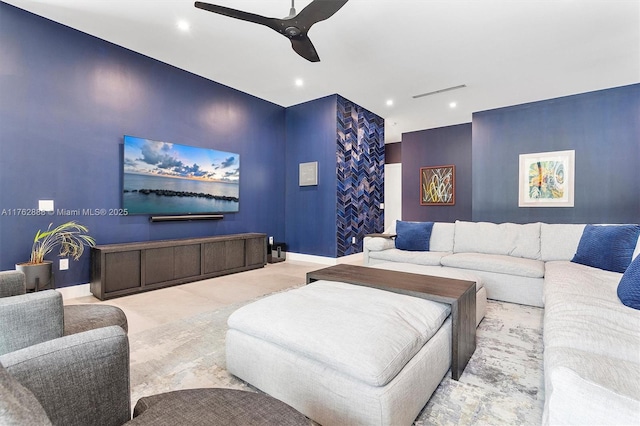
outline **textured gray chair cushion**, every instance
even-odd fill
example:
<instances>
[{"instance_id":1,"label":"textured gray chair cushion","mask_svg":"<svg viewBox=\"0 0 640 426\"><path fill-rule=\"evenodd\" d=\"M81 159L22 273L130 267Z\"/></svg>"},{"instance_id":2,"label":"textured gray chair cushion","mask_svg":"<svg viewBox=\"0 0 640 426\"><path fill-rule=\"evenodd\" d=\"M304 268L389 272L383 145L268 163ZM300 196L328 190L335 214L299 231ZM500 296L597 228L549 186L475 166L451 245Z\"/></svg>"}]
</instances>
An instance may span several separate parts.
<instances>
[{"instance_id":1,"label":"textured gray chair cushion","mask_svg":"<svg viewBox=\"0 0 640 426\"><path fill-rule=\"evenodd\" d=\"M183 426L244 425L249 426L270 425L287 426L312 425L311 421L293 408L274 398L264 394L230 389L212 388L210 389L193 389L170 392L142 398L138 402L134 410L134 419L126 425Z\"/></svg>"},{"instance_id":2,"label":"textured gray chair cushion","mask_svg":"<svg viewBox=\"0 0 640 426\"><path fill-rule=\"evenodd\" d=\"M69 335L93 329L115 325L120 326L126 333L128 330L128 325L125 313L118 307L108 305L88 304L82 304L80 305L68 305L64 306L64 335Z\"/></svg>"},{"instance_id":3,"label":"textured gray chair cushion","mask_svg":"<svg viewBox=\"0 0 640 426\"><path fill-rule=\"evenodd\" d=\"M53 339L61 337L64 329L63 318L63 305L61 293L51 290L33 293L9 297L0 298L0 355Z\"/></svg>"},{"instance_id":4,"label":"textured gray chair cushion","mask_svg":"<svg viewBox=\"0 0 640 426\"><path fill-rule=\"evenodd\" d=\"M2 364L0 364L0 424L8 426L40 425L45 426L52 424L48 418L44 409L31 392L24 387L8 373Z\"/></svg>"},{"instance_id":5,"label":"textured gray chair cushion","mask_svg":"<svg viewBox=\"0 0 640 426\"><path fill-rule=\"evenodd\" d=\"M26 293L25 278L24 274L19 271L0 271L0 298L4 297L8 297L18 295Z\"/></svg>"}]
</instances>

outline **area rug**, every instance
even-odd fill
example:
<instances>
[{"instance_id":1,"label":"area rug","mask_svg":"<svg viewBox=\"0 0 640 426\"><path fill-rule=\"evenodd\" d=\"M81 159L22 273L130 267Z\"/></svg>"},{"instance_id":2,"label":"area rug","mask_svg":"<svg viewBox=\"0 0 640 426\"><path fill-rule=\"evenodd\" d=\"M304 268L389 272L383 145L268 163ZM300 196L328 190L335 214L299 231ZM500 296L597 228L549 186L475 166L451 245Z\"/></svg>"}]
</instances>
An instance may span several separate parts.
<instances>
[{"instance_id":1,"label":"area rug","mask_svg":"<svg viewBox=\"0 0 640 426\"><path fill-rule=\"evenodd\" d=\"M543 309L500 302L489 301L486 316L477 330L477 348L459 381L453 381L448 373L416 420L414 425L540 425L544 401L542 324ZM249 301L203 313L129 336L131 349L131 387L133 405L140 397L172 390L203 387L221 387L257 391L249 385L226 372L224 346L227 317Z\"/></svg>"}]
</instances>

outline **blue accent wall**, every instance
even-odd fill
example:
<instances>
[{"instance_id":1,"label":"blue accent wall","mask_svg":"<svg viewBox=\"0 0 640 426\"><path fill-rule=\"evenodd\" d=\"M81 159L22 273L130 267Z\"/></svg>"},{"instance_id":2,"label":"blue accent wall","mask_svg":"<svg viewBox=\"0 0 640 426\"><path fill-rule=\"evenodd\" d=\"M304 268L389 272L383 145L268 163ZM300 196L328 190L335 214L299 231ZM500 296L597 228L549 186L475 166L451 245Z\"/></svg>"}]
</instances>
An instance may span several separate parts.
<instances>
[{"instance_id":1,"label":"blue accent wall","mask_svg":"<svg viewBox=\"0 0 640 426\"><path fill-rule=\"evenodd\" d=\"M627 86L475 113L473 119L473 220L500 222L509 221L523 223L540 221L552 223L640 223L640 182L638 171L640 160L640 84ZM520 154L575 149L575 208L518 208L518 168Z\"/></svg>"},{"instance_id":2,"label":"blue accent wall","mask_svg":"<svg viewBox=\"0 0 640 426\"><path fill-rule=\"evenodd\" d=\"M285 236L285 108L213 82L0 2L0 211L6 213L0 217L0 270L13 269L15 263L28 260L32 239L37 229L74 219L86 225L99 244L166 239L248 232L263 232L282 240ZM166 223L149 223L148 216L18 216L15 209L35 209L39 199L54 199L56 209L116 209L120 207L122 145L125 134L157 140L239 153L241 161L240 213L226 214L222 221ZM89 257L87 252L79 262L71 262L69 271L58 271L55 263L56 286L65 286L89 282ZM327 232L332 238L336 232Z\"/></svg>"},{"instance_id":3,"label":"blue accent wall","mask_svg":"<svg viewBox=\"0 0 640 426\"><path fill-rule=\"evenodd\" d=\"M401 154L402 162L402 219L409 221L430 221L453 222L457 220L471 220L472 214L471 194L472 190L472 123L458 125L413 132L403 134ZM445 165L455 165L455 205L427 206L420 204L420 168L431 166L443 166Z\"/></svg>"},{"instance_id":4,"label":"blue accent wall","mask_svg":"<svg viewBox=\"0 0 640 426\"><path fill-rule=\"evenodd\" d=\"M289 251L297 253L330 257L336 257L336 212L337 200L336 187L337 183L336 170L336 119L337 95L333 95L286 108L286 206L285 210L286 226L286 241ZM299 186L299 164L318 161L318 186Z\"/></svg>"}]
</instances>

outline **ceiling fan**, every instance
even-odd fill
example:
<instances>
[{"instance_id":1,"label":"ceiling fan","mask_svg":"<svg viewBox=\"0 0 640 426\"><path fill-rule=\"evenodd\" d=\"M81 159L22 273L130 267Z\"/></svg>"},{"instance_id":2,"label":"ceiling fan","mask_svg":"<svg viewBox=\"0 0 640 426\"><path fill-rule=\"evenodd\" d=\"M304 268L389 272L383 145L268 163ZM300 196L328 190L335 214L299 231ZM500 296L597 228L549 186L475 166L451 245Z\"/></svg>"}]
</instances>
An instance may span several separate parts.
<instances>
[{"instance_id":1,"label":"ceiling fan","mask_svg":"<svg viewBox=\"0 0 640 426\"><path fill-rule=\"evenodd\" d=\"M246 21L264 25L276 31L290 39L294 51L304 58L312 62L319 62L320 60L315 48L312 43L307 34L312 25L320 21L326 20L338 11L349 0L314 0L301 11L297 15L294 5L294 0L292 0L290 12L288 16L282 19L266 17L260 15L198 1L195 2L195 7L215 13Z\"/></svg>"}]
</instances>

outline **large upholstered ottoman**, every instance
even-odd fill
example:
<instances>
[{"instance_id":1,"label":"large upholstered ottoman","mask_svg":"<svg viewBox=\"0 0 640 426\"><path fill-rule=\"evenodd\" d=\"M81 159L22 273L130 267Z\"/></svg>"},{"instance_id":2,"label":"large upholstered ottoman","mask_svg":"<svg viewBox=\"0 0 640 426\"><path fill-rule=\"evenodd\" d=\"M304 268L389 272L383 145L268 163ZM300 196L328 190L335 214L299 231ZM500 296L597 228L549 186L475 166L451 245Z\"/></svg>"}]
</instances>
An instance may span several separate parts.
<instances>
[{"instance_id":1,"label":"large upholstered ottoman","mask_svg":"<svg viewBox=\"0 0 640 426\"><path fill-rule=\"evenodd\" d=\"M323 425L405 425L413 422L447 372L451 362L451 323L448 305L381 290L329 281L318 281L304 287L270 296L240 308L229 317L226 341L227 368L231 373L298 410Z\"/></svg>"}]
</instances>

